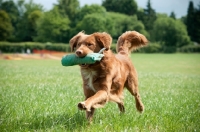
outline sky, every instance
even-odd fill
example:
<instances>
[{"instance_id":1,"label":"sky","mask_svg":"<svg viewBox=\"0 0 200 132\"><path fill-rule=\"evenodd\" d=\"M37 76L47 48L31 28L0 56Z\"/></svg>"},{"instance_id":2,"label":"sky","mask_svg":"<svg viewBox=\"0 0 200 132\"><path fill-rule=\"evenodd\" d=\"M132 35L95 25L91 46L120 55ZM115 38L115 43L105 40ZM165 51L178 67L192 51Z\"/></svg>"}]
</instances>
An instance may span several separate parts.
<instances>
[{"instance_id":1,"label":"sky","mask_svg":"<svg viewBox=\"0 0 200 132\"><path fill-rule=\"evenodd\" d=\"M151 1L151 5L154 10L158 13L165 13L169 15L173 11L176 15L177 18L179 18L183 16L187 15L187 11L189 3L190 0L150 0ZM47 10L51 9L53 4L53 3L57 3L57 0L33 0L35 4L36 3L41 4ZM81 6L84 6L86 4L90 5L91 4L100 4L101 6L102 0L79 0ZM146 8L147 2L148 0L135 0L137 3L139 8ZM196 9L200 4L200 0L192 0ZM27 1L29 0L25 0Z\"/></svg>"}]
</instances>

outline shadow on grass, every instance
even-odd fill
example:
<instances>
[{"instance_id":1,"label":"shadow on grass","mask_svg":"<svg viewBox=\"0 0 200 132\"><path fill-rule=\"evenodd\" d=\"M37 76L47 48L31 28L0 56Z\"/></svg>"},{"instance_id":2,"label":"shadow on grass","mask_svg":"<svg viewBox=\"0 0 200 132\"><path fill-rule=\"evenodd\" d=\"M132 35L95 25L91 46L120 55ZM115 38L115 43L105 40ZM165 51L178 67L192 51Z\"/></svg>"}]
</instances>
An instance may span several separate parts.
<instances>
[{"instance_id":1,"label":"shadow on grass","mask_svg":"<svg viewBox=\"0 0 200 132\"><path fill-rule=\"evenodd\" d=\"M54 115L50 115L45 117L43 116L37 117L39 116L34 117L31 119L28 120L31 122L27 123L29 122L23 120L18 122L18 129L20 126L20 129L25 130L45 130L50 130L48 129L57 130L61 130L74 131L79 131L87 126L87 119L86 121L84 113L83 111L79 111L73 115L66 114Z\"/></svg>"}]
</instances>

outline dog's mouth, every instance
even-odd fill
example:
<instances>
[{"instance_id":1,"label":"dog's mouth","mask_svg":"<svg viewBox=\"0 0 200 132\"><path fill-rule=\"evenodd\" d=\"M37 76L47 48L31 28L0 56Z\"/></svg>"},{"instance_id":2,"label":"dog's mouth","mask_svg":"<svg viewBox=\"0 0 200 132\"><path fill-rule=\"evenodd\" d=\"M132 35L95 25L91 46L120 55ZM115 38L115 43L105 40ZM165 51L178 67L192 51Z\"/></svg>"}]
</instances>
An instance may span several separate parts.
<instances>
[{"instance_id":1,"label":"dog's mouth","mask_svg":"<svg viewBox=\"0 0 200 132\"><path fill-rule=\"evenodd\" d=\"M88 64L80 64L79 66L83 68L86 68L90 65Z\"/></svg>"}]
</instances>

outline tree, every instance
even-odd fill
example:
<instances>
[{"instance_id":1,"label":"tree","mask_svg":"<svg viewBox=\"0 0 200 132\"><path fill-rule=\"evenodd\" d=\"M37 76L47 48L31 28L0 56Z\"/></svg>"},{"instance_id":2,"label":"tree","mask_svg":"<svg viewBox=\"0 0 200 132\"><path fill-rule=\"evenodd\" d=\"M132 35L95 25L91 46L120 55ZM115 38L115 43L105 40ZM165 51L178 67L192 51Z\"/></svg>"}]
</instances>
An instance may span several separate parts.
<instances>
[{"instance_id":1,"label":"tree","mask_svg":"<svg viewBox=\"0 0 200 132\"><path fill-rule=\"evenodd\" d=\"M9 16L5 11L1 10L0 11L0 41L4 41L8 39L9 38L11 34L13 29Z\"/></svg>"},{"instance_id":2,"label":"tree","mask_svg":"<svg viewBox=\"0 0 200 132\"><path fill-rule=\"evenodd\" d=\"M13 31L9 38L6 38L10 41L15 41L16 39L17 24L20 16L20 13L18 8L18 4L22 3L23 3L23 0L17 2L19 3L17 4L15 4L12 0L8 1L4 1L2 0L0 4L0 9L4 10L9 16L13 29Z\"/></svg>"},{"instance_id":3,"label":"tree","mask_svg":"<svg viewBox=\"0 0 200 132\"><path fill-rule=\"evenodd\" d=\"M139 21L140 19L143 23L145 27L145 31L146 30L148 31L150 35L148 39L151 40L151 37L153 33L152 32L153 27L154 23L155 22L157 18L155 10L152 8L150 0L148 0L147 4L147 8L146 9L142 9L138 10L137 14L138 18Z\"/></svg>"},{"instance_id":4,"label":"tree","mask_svg":"<svg viewBox=\"0 0 200 132\"><path fill-rule=\"evenodd\" d=\"M3 10L7 12L10 18L13 25L15 26L18 18L19 17L19 13L17 5L11 0L9 1L2 2L4 1L2 1L0 5L1 10Z\"/></svg>"},{"instance_id":5,"label":"tree","mask_svg":"<svg viewBox=\"0 0 200 132\"><path fill-rule=\"evenodd\" d=\"M76 16L77 13L80 7L79 2L78 0L58 0L58 4L55 5L59 7L58 8L60 12L61 15L66 16L72 21L75 20Z\"/></svg>"},{"instance_id":6,"label":"tree","mask_svg":"<svg viewBox=\"0 0 200 132\"><path fill-rule=\"evenodd\" d=\"M154 31L153 37L156 42L160 42L161 43L163 47L170 48L182 47L182 46L190 44L190 39L188 35L187 34L186 26L184 25L182 21L178 20L174 20L173 18L167 17L159 17L155 22L153 28L153 33Z\"/></svg>"},{"instance_id":7,"label":"tree","mask_svg":"<svg viewBox=\"0 0 200 132\"><path fill-rule=\"evenodd\" d=\"M187 30L190 37L192 41L194 41L200 43L200 6L199 4L199 8L196 9L196 7L195 9L192 1L190 1L189 4L187 16L186 20Z\"/></svg>"},{"instance_id":8,"label":"tree","mask_svg":"<svg viewBox=\"0 0 200 132\"><path fill-rule=\"evenodd\" d=\"M91 13L93 14L89 14L84 17L83 20L78 23L77 28L78 31L83 30L87 33L90 34L96 32L108 32L108 33L112 32L113 28L114 28L112 22L112 20L108 17L104 16L106 15L95 13Z\"/></svg>"},{"instance_id":9,"label":"tree","mask_svg":"<svg viewBox=\"0 0 200 132\"><path fill-rule=\"evenodd\" d=\"M191 1L190 0L188 9L187 14L187 21L186 19L187 29L188 33L192 41L194 41L195 37L194 39L195 29L196 28L194 24L195 18L195 11L193 3L193 1Z\"/></svg>"},{"instance_id":10,"label":"tree","mask_svg":"<svg viewBox=\"0 0 200 132\"><path fill-rule=\"evenodd\" d=\"M176 19L176 16L174 12L172 11L170 15L171 18Z\"/></svg>"},{"instance_id":11,"label":"tree","mask_svg":"<svg viewBox=\"0 0 200 132\"><path fill-rule=\"evenodd\" d=\"M85 16L89 14L98 13L104 15L106 14L106 9L102 6L95 4L91 4L93 5L86 5L81 8L78 12L76 16L78 21L82 20L84 17Z\"/></svg>"},{"instance_id":12,"label":"tree","mask_svg":"<svg viewBox=\"0 0 200 132\"><path fill-rule=\"evenodd\" d=\"M108 12L107 14L110 19L112 20L112 24L114 25L114 29L113 32L109 32L112 36L114 40L117 40L120 35L126 31L131 30L135 30L145 35L145 36L149 36L149 35L146 31L142 22L137 19L136 15L132 16L130 16L123 14L111 12Z\"/></svg>"},{"instance_id":13,"label":"tree","mask_svg":"<svg viewBox=\"0 0 200 132\"><path fill-rule=\"evenodd\" d=\"M33 39L37 34L36 27L37 29L37 23L41 17L42 16L42 12L38 10L34 10L36 11L32 11L28 16L28 21L30 33L29 36L30 34L31 39Z\"/></svg>"},{"instance_id":14,"label":"tree","mask_svg":"<svg viewBox=\"0 0 200 132\"><path fill-rule=\"evenodd\" d=\"M43 9L42 5L33 3L33 0L30 0L29 3L24 3L21 8L25 10L21 10L21 14L20 17L18 21L17 27L16 36L18 39L17 41L33 41L33 38L36 34L36 24L39 19L41 16ZM34 20L33 18L34 16Z\"/></svg>"},{"instance_id":15,"label":"tree","mask_svg":"<svg viewBox=\"0 0 200 132\"><path fill-rule=\"evenodd\" d=\"M102 5L103 6L105 7L107 11L113 12L117 12L129 15L133 15L137 13L137 9L138 7L136 2L134 1L136 0L103 0Z\"/></svg>"},{"instance_id":16,"label":"tree","mask_svg":"<svg viewBox=\"0 0 200 132\"><path fill-rule=\"evenodd\" d=\"M194 41L199 43L200 44L200 5L199 3L199 7L197 10L196 8L195 15L195 23L194 21L195 28Z\"/></svg>"},{"instance_id":17,"label":"tree","mask_svg":"<svg viewBox=\"0 0 200 132\"><path fill-rule=\"evenodd\" d=\"M68 42L69 38L68 38L70 26L69 27L70 21L68 17L63 17L59 12L58 7L55 6L52 10L49 11L44 13L42 17L40 18L37 24L36 31L37 31L37 35L38 36L34 37L34 41L45 42Z\"/></svg>"},{"instance_id":18,"label":"tree","mask_svg":"<svg viewBox=\"0 0 200 132\"><path fill-rule=\"evenodd\" d=\"M152 8L150 0L148 0L147 7L147 9L144 9L144 15L145 13L144 22L143 20L146 30L148 31L152 30L153 26L152 26L154 22L156 19L156 13L154 9Z\"/></svg>"},{"instance_id":19,"label":"tree","mask_svg":"<svg viewBox=\"0 0 200 132\"><path fill-rule=\"evenodd\" d=\"M105 22L110 20L106 20L107 18L105 19L107 13L105 8L102 6L95 4L91 4L93 5L86 5L81 8L76 15L76 20L74 21L73 22L75 26L71 26L70 33L70 37L74 36L76 33L86 29L89 30L91 27L91 30L100 31L98 30L94 29L98 27L92 27L88 24L86 22L85 26L84 24L87 20L85 20L87 18L83 19L88 15L93 14L99 15L99 17L103 17L102 19L98 18L97 17L97 16L94 18L91 16L90 15L89 19L99 19L100 21L104 19ZM109 25L113 22L109 23L107 24ZM89 31L86 32L88 33L91 31L87 32ZM104 26L104 25L105 24L101 25ZM97 23L99 23L98 21ZM84 22L83 21L84 19Z\"/></svg>"}]
</instances>

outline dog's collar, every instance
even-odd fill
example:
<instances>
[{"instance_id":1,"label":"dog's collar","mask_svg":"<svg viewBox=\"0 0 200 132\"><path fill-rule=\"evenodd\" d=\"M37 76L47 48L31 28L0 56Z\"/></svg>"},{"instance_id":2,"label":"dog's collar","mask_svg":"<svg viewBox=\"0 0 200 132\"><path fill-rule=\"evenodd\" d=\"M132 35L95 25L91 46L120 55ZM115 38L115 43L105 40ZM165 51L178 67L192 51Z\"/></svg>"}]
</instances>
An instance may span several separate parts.
<instances>
[{"instance_id":1,"label":"dog's collar","mask_svg":"<svg viewBox=\"0 0 200 132\"><path fill-rule=\"evenodd\" d=\"M97 53L102 54L103 54L103 51L107 48L103 48Z\"/></svg>"}]
</instances>

